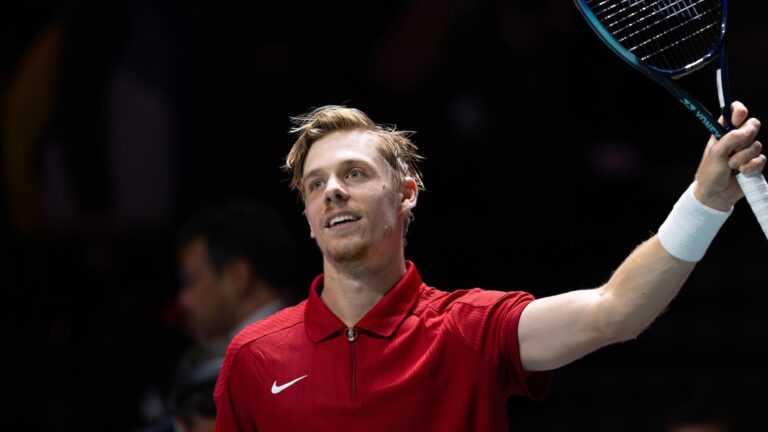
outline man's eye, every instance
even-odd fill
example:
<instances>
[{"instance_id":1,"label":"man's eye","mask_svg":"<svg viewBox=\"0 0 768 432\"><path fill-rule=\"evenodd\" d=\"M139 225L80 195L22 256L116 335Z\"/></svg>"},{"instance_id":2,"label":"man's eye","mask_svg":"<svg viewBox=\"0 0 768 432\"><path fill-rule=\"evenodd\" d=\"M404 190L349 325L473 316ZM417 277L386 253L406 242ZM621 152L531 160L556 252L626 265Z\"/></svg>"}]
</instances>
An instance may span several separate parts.
<instances>
[{"instance_id":1,"label":"man's eye","mask_svg":"<svg viewBox=\"0 0 768 432\"><path fill-rule=\"evenodd\" d=\"M362 172L360 170L356 169L352 170L351 170L348 175L349 178L356 178L361 176L362 174Z\"/></svg>"},{"instance_id":2,"label":"man's eye","mask_svg":"<svg viewBox=\"0 0 768 432\"><path fill-rule=\"evenodd\" d=\"M319 189L322 185L322 181L321 180L317 180L310 183L310 190L314 191L315 190Z\"/></svg>"}]
</instances>

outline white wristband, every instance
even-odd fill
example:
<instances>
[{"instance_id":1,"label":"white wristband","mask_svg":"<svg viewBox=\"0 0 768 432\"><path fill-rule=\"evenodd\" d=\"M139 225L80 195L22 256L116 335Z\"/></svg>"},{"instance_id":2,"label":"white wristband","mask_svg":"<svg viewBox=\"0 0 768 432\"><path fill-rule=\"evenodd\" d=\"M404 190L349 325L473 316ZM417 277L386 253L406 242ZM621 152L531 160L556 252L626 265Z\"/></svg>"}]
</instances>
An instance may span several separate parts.
<instances>
[{"instance_id":1,"label":"white wristband","mask_svg":"<svg viewBox=\"0 0 768 432\"><path fill-rule=\"evenodd\" d=\"M682 195L658 231L659 240L664 248L670 255L685 261L696 262L702 259L707 249L722 225L733 211L733 206L727 211L721 211L708 207L697 200L693 194L696 181Z\"/></svg>"}]
</instances>

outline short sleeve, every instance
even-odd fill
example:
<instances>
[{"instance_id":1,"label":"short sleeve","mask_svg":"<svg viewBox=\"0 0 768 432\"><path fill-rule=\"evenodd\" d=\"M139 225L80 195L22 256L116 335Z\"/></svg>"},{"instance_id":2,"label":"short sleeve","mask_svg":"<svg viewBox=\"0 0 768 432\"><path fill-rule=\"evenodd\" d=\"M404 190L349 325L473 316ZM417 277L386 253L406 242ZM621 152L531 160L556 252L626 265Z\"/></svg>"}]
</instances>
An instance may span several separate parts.
<instances>
[{"instance_id":1,"label":"short sleeve","mask_svg":"<svg viewBox=\"0 0 768 432\"><path fill-rule=\"evenodd\" d=\"M247 390L253 388L253 364L251 351L245 347L235 350L230 347L218 377L214 394L214 398L216 405L216 416L214 428L214 432L257 431L256 425L249 420L254 417L248 412L248 408L253 406L254 392Z\"/></svg>"},{"instance_id":2,"label":"short sleeve","mask_svg":"<svg viewBox=\"0 0 768 432\"><path fill-rule=\"evenodd\" d=\"M552 376L552 371L538 372L527 371L523 368L519 350L518 327L523 309L535 299L531 294L523 292L505 292L474 289L472 290L451 293L453 298L450 315L452 324L465 341L478 352L485 363L497 369L505 385L507 394L527 397L538 400L544 397L548 389Z\"/></svg>"},{"instance_id":3,"label":"short sleeve","mask_svg":"<svg viewBox=\"0 0 768 432\"><path fill-rule=\"evenodd\" d=\"M510 376L510 381L519 384L510 388L512 393L529 397L535 400L541 400L546 394L549 388L553 375L553 371L528 371L523 368L520 353L518 331L520 318L524 309L534 300L532 296L528 300L512 305L508 309L502 328L502 332L501 337L504 341L504 352L507 359L506 363L509 367L505 369Z\"/></svg>"}]
</instances>

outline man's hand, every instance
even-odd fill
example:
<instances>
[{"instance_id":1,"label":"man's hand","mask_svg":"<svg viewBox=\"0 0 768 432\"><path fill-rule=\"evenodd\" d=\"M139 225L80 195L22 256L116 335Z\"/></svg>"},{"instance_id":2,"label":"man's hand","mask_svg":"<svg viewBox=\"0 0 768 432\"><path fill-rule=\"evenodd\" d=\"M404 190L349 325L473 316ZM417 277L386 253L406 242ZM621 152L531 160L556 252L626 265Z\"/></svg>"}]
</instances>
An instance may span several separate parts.
<instances>
[{"instance_id":1,"label":"man's hand","mask_svg":"<svg viewBox=\"0 0 768 432\"><path fill-rule=\"evenodd\" d=\"M735 128L719 140L711 137L708 143L696 174L697 183L693 195L702 203L712 208L725 211L732 207L743 195L742 191L732 173L733 169L743 173L755 171L762 171L766 163L766 156L761 154L762 146L760 142L755 140L761 125L757 119L751 118L747 120L748 112L745 106L739 102L734 102L732 108L732 122ZM723 124L722 117L719 123Z\"/></svg>"}]
</instances>

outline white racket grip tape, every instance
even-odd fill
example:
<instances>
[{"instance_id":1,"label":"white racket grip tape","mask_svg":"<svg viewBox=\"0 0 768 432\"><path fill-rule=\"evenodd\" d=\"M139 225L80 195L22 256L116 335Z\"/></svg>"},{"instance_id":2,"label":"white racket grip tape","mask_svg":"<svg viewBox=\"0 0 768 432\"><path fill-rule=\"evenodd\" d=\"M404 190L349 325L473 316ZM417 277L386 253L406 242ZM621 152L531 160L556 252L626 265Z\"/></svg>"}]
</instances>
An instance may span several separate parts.
<instances>
[{"instance_id":1,"label":"white racket grip tape","mask_svg":"<svg viewBox=\"0 0 768 432\"><path fill-rule=\"evenodd\" d=\"M684 261L697 262L701 260L712 241L723 224L732 212L733 208L726 211L722 211L711 208L703 204L694 196L693 192L696 182L694 182L683 194L674 206L667 218L658 230L658 236L662 246L669 254Z\"/></svg>"},{"instance_id":2,"label":"white racket grip tape","mask_svg":"<svg viewBox=\"0 0 768 432\"><path fill-rule=\"evenodd\" d=\"M725 99L723 89L721 68L716 69L716 82L717 86L718 98L721 110L725 107Z\"/></svg>"},{"instance_id":3,"label":"white racket grip tape","mask_svg":"<svg viewBox=\"0 0 768 432\"><path fill-rule=\"evenodd\" d=\"M768 184L760 171L756 171L745 174L739 173L736 178L742 190L766 237L768 238Z\"/></svg>"}]
</instances>

